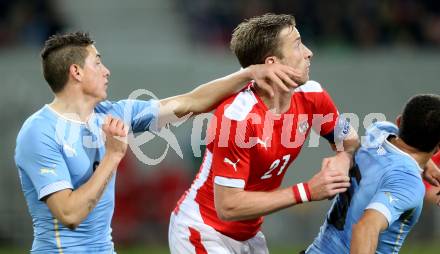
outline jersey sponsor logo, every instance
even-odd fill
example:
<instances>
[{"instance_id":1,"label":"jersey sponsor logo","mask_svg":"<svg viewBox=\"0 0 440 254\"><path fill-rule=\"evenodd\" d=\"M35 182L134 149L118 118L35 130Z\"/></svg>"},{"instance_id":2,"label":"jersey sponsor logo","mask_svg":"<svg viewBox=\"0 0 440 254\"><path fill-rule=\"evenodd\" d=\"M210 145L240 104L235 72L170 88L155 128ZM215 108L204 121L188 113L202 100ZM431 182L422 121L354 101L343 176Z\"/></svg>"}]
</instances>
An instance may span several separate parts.
<instances>
[{"instance_id":1,"label":"jersey sponsor logo","mask_svg":"<svg viewBox=\"0 0 440 254\"><path fill-rule=\"evenodd\" d=\"M268 145L267 147L267 142L269 138L267 137L264 141L259 138L257 138L257 144L259 144L265 148L267 151Z\"/></svg>"},{"instance_id":2,"label":"jersey sponsor logo","mask_svg":"<svg viewBox=\"0 0 440 254\"><path fill-rule=\"evenodd\" d=\"M236 163L235 161L235 163L230 160L229 158L225 157L224 160L224 162L233 166L235 172L237 172L237 166L236 168L237 163L241 160L238 159Z\"/></svg>"},{"instance_id":3,"label":"jersey sponsor logo","mask_svg":"<svg viewBox=\"0 0 440 254\"><path fill-rule=\"evenodd\" d=\"M40 170L40 174L43 175L51 174L55 176L57 176L56 171L55 173L55 169L47 168L41 168Z\"/></svg>"},{"instance_id":4,"label":"jersey sponsor logo","mask_svg":"<svg viewBox=\"0 0 440 254\"><path fill-rule=\"evenodd\" d=\"M304 121L300 123L298 129L301 134L305 133L308 130L309 126L308 121Z\"/></svg>"},{"instance_id":5,"label":"jersey sponsor logo","mask_svg":"<svg viewBox=\"0 0 440 254\"><path fill-rule=\"evenodd\" d=\"M381 146L377 149L377 154L381 156L385 155L387 153L385 149Z\"/></svg>"},{"instance_id":6,"label":"jersey sponsor logo","mask_svg":"<svg viewBox=\"0 0 440 254\"><path fill-rule=\"evenodd\" d=\"M385 194L388 198L390 204L392 204L394 202L399 201L399 199L393 197L391 193L389 192L385 192Z\"/></svg>"},{"instance_id":7,"label":"jersey sponsor logo","mask_svg":"<svg viewBox=\"0 0 440 254\"><path fill-rule=\"evenodd\" d=\"M64 144L63 147L64 152L65 150L66 155L70 157L72 156L76 156L77 154L76 150L74 148L67 144Z\"/></svg>"}]
</instances>

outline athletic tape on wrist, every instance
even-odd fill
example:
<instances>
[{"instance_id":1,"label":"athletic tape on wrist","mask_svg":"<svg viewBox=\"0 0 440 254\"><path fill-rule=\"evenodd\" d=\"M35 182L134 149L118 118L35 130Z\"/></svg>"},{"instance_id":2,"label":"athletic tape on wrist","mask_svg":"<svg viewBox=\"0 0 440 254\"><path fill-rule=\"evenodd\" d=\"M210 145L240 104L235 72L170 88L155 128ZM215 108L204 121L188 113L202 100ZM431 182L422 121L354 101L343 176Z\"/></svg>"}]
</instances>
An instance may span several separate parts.
<instances>
[{"instance_id":1,"label":"athletic tape on wrist","mask_svg":"<svg viewBox=\"0 0 440 254\"><path fill-rule=\"evenodd\" d=\"M293 186L292 187L293 192L296 203L302 203L309 202L311 201L311 197L308 185L308 183L300 183Z\"/></svg>"}]
</instances>

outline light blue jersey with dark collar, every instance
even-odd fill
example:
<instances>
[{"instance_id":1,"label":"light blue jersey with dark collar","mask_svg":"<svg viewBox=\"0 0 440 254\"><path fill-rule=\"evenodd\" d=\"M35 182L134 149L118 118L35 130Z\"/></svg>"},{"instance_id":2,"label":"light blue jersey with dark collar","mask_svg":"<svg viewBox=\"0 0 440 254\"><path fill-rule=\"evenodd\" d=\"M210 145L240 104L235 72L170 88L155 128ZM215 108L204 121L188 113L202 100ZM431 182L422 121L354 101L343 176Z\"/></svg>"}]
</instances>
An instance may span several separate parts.
<instances>
[{"instance_id":1,"label":"light blue jersey with dark collar","mask_svg":"<svg viewBox=\"0 0 440 254\"><path fill-rule=\"evenodd\" d=\"M22 188L33 221L34 237L31 253L113 253L114 249L111 234L111 221L114 209L115 195L115 177L114 175L96 206L87 217L75 230L70 230L54 218L46 204L42 199L55 192L65 189L76 189L88 181L104 156L105 150L104 142L100 134L102 125L105 115L109 114L123 120L130 126L132 132L141 132L157 128L158 106L158 101L123 100L114 103L107 101L100 103L95 107L94 114L87 123L70 120L60 115L47 105L35 113L26 120L18 134L15 153L15 160L18 170Z\"/></svg>"},{"instance_id":2,"label":"light blue jersey with dark collar","mask_svg":"<svg viewBox=\"0 0 440 254\"><path fill-rule=\"evenodd\" d=\"M350 170L351 186L347 192L336 197L318 236L305 252L312 254L336 254L349 253L353 225L359 221L366 209L373 209L383 214L388 222L388 228L380 234L376 253L385 254L398 253L408 233L418 220L422 209L425 190L421 177L421 170L418 164L413 158L396 147L386 139L391 135L397 135L398 131L396 126L388 122L377 122L368 129L366 135L362 140L362 146L355 154L355 166Z\"/></svg>"}]
</instances>

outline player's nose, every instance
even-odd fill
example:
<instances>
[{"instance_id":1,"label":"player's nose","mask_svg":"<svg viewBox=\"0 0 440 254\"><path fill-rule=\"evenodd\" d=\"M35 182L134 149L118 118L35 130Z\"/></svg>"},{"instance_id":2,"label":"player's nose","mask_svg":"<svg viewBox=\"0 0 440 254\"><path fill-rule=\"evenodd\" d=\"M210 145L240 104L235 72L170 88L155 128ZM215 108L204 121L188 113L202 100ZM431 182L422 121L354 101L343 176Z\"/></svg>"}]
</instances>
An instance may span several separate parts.
<instances>
[{"instance_id":1,"label":"player's nose","mask_svg":"<svg viewBox=\"0 0 440 254\"><path fill-rule=\"evenodd\" d=\"M105 66L104 67L104 75L107 79L109 77L111 73L109 69Z\"/></svg>"},{"instance_id":2,"label":"player's nose","mask_svg":"<svg viewBox=\"0 0 440 254\"><path fill-rule=\"evenodd\" d=\"M309 59L313 57L313 53L309 48L304 45L303 44L305 53L305 58Z\"/></svg>"}]
</instances>

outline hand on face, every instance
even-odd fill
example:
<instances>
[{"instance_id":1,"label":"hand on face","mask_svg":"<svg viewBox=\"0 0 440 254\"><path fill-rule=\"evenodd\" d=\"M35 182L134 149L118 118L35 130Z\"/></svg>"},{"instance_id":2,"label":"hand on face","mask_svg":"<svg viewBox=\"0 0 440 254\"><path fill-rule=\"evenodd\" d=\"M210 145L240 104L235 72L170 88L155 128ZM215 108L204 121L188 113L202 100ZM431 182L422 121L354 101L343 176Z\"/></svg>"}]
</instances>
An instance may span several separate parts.
<instances>
[{"instance_id":1,"label":"hand on face","mask_svg":"<svg viewBox=\"0 0 440 254\"><path fill-rule=\"evenodd\" d=\"M276 63L271 64L267 64L255 65L249 67L251 71L252 78L255 82L258 87L265 91L273 97L275 90L280 90L286 92L290 92L290 89L298 87L298 85L295 81L301 74L294 69L288 66Z\"/></svg>"}]
</instances>

